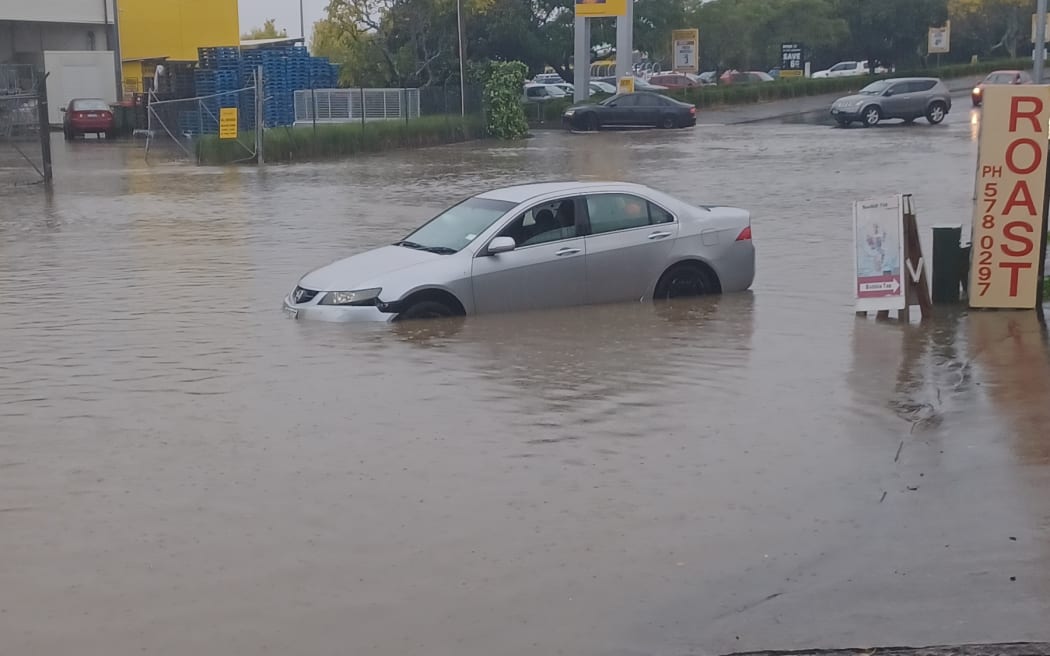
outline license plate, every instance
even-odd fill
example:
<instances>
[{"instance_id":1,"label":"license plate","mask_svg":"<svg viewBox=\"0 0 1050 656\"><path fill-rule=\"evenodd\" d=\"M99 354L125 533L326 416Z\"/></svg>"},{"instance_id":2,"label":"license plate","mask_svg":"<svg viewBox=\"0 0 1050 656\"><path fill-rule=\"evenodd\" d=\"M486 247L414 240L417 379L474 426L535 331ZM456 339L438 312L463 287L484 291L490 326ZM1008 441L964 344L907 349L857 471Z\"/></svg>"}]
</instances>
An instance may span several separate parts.
<instances>
[{"instance_id":1,"label":"license plate","mask_svg":"<svg viewBox=\"0 0 1050 656\"><path fill-rule=\"evenodd\" d=\"M98 116L98 114L94 113L91 113L87 114L88 119L89 118L97 118Z\"/></svg>"},{"instance_id":2,"label":"license plate","mask_svg":"<svg viewBox=\"0 0 1050 656\"><path fill-rule=\"evenodd\" d=\"M291 319L298 319L298 310L293 308L285 307L284 306L283 310L286 315Z\"/></svg>"}]
</instances>

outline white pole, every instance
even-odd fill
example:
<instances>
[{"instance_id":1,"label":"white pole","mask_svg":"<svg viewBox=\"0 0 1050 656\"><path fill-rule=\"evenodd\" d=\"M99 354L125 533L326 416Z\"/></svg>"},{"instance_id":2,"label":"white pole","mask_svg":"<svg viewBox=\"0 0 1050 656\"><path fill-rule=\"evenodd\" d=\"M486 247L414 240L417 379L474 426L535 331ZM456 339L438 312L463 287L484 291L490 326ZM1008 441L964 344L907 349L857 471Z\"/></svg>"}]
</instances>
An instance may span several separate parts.
<instances>
[{"instance_id":1,"label":"white pole","mask_svg":"<svg viewBox=\"0 0 1050 656\"><path fill-rule=\"evenodd\" d=\"M1038 0L1037 5L1036 30L1036 39L1034 54L1034 76L1036 84L1042 84L1043 80L1046 34L1047 6L1047 0Z\"/></svg>"},{"instance_id":2,"label":"white pole","mask_svg":"<svg viewBox=\"0 0 1050 656\"><path fill-rule=\"evenodd\" d=\"M465 96L465 65L464 42L464 28L462 12L462 0L457 0L457 26L459 49L460 88L461 104L461 116L465 116L465 109L466 105Z\"/></svg>"}]
</instances>

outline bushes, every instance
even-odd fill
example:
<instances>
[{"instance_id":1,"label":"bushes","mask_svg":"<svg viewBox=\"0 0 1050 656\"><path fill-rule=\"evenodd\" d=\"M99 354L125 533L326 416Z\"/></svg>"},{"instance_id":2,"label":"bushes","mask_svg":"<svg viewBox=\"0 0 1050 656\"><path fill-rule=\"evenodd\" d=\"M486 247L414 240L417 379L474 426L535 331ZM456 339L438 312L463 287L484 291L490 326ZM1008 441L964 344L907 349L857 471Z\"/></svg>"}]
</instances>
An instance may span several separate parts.
<instances>
[{"instance_id":1,"label":"bushes","mask_svg":"<svg viewBox=\"0 0 1050 656\"><path fill-rule=\"evenodd\" d=\"M483 106L488 134L500 139L519 139L527 136L528 127L520 100L528 67L519 61L503 62L492 61L488 64L483 100Z\"/></svg>"},{"instance_id":2,"label":"bushes","mask_svg":"<svg viewBox=\"0 0 1050 656\"><path fill-rule=\"evenodd\" d=\"M265 159L269 162L290 162L337 158L401 148L414 148L466 141L485 136L484 123L480 115L454 116L427 116L406 121L398 120L343 124L319 124L315 131L311 126L268 129L265 133ZM244 147L233 141L220 141L216 135L209 135L197 140L198 161L203 164L227 164L244 160L247 154ZM246 137L242 141L249 144L250 138Z\"/></svg>"}]
</instances>

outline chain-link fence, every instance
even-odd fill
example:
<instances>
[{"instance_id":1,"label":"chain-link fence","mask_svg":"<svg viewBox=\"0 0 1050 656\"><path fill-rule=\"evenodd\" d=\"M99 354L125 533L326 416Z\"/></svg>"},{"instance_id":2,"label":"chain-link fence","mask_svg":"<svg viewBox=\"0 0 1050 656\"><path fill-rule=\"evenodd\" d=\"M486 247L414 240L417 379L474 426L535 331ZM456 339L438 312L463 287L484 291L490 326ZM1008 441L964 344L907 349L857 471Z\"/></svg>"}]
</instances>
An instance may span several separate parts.
<instances>
[{"instance_id":1,"label":"chain-link fence","mask_svg":"<svg viewBox=\"0 0 1050 656\"><path fill-rule=\"evenodd\" d=\"M32 67L17 65L0 65L0 184L26 184L40 182L47 179L44 152L47 145L47 133L41 131L40 113L37 91L39 79Z\"/></svg>"},{"instance_id":2,"label":"chain-link fence","mask_svg":"<svg viewBox=\"0 0 1050 656\"><path fill-rule=\"evenodd\" d=\"M208 159L206 150L210 148L222 148L227 155L224 159L231 163L254 160L257 155L256 127L259 108L254 86L235 91L179 100L157 100L155 96L150 96L147 108L146 161L192 161L198 163Z\"/></svg>"}]
</instances>

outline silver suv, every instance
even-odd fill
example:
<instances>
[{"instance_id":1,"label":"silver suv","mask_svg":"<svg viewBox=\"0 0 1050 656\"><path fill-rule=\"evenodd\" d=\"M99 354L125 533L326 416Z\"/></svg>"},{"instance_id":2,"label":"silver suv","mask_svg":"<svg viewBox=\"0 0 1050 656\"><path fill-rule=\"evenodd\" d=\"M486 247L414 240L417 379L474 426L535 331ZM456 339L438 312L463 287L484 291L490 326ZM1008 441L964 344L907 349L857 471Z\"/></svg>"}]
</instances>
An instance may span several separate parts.
<instances>
[{"instance_id":1,"label":"silver suv","mask_svg":"<svg viewBox=\"0 0 1050 656\"><path fill-rule=\"evenodd\" d=\"M951 108L951 97L948 89L938 78L897 78L876 81L861 89L857 94L844 97L835 101L830 109L831 116L843 127L847 127L853 122L859 122L866 127L876 126L882 120L895 118L910 123L923 116L931 124L939 124L945 119Z\"/></svg>"}]
</instances>

